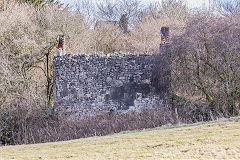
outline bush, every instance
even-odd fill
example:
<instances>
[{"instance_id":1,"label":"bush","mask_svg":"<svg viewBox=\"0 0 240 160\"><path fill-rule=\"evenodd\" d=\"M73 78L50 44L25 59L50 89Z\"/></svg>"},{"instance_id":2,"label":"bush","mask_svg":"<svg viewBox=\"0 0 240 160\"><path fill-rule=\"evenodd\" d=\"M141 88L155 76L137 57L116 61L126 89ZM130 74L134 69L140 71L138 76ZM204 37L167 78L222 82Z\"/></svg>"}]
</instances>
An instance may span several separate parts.
<instances>
[{"instance_id":1,"label":"bush","mask_svg":"<svg viewBox=\"0 0 240 160\"><path fill-rule=\"evenodd\" d=\"M0 121L0 140L3 145L12 144L24 144L37 143L50 142L70 140L75 139L92 136L100 136L119 132L124 131L158 127L167 124L171 124L175 123L170 110L166 108L155 110L149 110L142 113L120 114L113 113L109 114L104 114L93 117L90 117L83 119L68 120L66 117L58 117L55 115L49 114L48 110L46 109L32 107L18 101L12 108L4 109L1 110Z\"/></svg>"},{"instance_id":2,"label":"bush","mask_svg":"<svg viewBox=\"0 0 240 160\"><path fill-rule=\"evenodd\" d=\"M173 37L171 47L173 83L173 87L176 93L189 99L195 103L201 106L202 104L213 107L220 113L226 116L238 116L239 114L240 85L240 47L239 35L240 33L240 25L239 16L227 17L214 17L210 15L194 16L189 22L188 22L185 33L180 36Z\"/></svg>"},{"instance_id":3,"label":"bush","mask_svg":"<svg viewBox=\"0 0 240 160\"><path fill-rule=\"evenodd\" d=\"M140 113L119 114L117 113L108 113L82 119L67 119L67 117L60 117L52 112L51 108L41 108L34 106L38 104L31 106L23 101L16 102L15 105L9 108L0 110L0 142L2 145L25 144L41 143L50 142L63 141L88 137L93 136L101 136L109 134L118 133L123 131L138 130L149 128L154 128L166 125L175 125L179 123L193 123L203 121L215 120L224 116L213 107L205 105L200 106L188 101L184 98L173 95L173 102L175 109L170 108L168 105L162 106L158 108L145 110L144 112Z\"/></svg>"}]
</instances>

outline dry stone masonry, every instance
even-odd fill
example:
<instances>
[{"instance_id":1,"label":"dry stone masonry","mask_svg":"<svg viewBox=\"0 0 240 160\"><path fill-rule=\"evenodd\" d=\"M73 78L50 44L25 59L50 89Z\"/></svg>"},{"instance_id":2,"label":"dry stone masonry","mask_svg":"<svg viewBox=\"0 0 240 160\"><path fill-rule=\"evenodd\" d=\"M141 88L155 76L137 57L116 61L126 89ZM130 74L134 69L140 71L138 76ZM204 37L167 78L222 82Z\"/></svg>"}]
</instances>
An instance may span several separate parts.
<instances>
[{"instance_id":1,"label":"dry stone masonry","mask_svg":"<svg viewBox=\"0 0 240 160\"><path fill-rule=\"evenodd\" d=\"M141 112L149 108L153 108L158 107L161 102L162 104L161 98L152 84L153 61L154 57L153 55L134 54L128 53L116 53L105 55L101 53L90 55L83 54L75 55L68 54L63 56L58 56L54 57L53 65L54 79L54 106L57 112L60 114L72 117L79 117L92 116L98 114L109 112L118 112L122 113L137 112Z\"/></svg>"}]
</instances>

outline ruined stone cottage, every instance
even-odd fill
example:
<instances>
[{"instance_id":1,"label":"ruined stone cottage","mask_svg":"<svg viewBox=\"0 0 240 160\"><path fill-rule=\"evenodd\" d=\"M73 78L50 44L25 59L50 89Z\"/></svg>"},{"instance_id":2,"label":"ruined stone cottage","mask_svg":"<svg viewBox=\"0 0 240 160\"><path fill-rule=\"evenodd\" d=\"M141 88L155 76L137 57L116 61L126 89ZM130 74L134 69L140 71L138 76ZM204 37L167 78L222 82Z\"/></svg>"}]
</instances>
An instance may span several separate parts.
<instances>
[{"instance_id":1,"label":"ruined stone cottage","mask_svg":"<svg viewBox=\"0 0 240 160\"><path fill-rule=\"evenodd\" d=\"M103 113L117 112L122 113L137 112L141 112L150 108L155 108L161 105L163 99L165 94L167 94L170 81L164 81L164 83L155 78L153 74L162 73L161 69L155 68L154 70L154 66L156 55L151 55L127 53L117 53L109 54L97 53L92 55L80 54L74 54L76 55L69 54L54 57L53 63L54 85L54 106L58 113L69 117L80 117L91 116ZM164 60L159 63L165 63L165 68L168 60ZM170 72L167 69L165 73Z\"/></svg>"}]
</instances>

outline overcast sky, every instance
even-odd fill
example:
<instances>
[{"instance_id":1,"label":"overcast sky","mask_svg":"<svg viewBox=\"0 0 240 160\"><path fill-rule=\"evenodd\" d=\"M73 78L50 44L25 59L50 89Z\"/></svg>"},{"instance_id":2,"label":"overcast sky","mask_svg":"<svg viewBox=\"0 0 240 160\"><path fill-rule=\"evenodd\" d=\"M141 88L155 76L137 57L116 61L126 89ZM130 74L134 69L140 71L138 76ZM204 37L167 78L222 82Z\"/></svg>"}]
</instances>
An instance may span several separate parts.
<instances>
[{"instance_id":1,"label":"overcast sky","mask_svg":"<svg viewBox=\"0 0 240 160\"><path fill-rule=\"evenodd\" d=\"M189 8L200 8L209 6L209 1L213 1L211 0L186 0L187 4ZM73 5L75 1L78 1L76 0L59 0L62 2L66 4L68 4ZM151 2L158 2L162 0L140 0L142 3L143 5L144 3L147 4ZM98 0L88 0L91 1L100 1Z\"/></svg>"}]
</instances>

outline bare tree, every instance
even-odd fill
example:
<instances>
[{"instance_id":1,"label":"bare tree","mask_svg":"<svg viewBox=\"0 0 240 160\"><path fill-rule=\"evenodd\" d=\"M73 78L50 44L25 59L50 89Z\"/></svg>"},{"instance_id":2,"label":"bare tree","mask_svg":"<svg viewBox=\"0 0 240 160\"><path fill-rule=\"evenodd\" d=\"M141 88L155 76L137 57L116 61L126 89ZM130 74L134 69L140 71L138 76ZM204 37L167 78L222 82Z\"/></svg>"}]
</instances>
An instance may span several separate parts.
<instances>
[{"instance_id":1,"label":"bare tree","mask_svg":"<svg viewBox=\"0 0 240 160\"><path fill-rule=\"evenodd\" d=\"M167 19L182 20L180 21L185 20L189 14L187 6L184 0L164 0L157 2L153 2L146 6L143 12L143 16L144 15L148 14L155 19L164 19L169 18Z\"/></svg>"},{"instance_id":2,"label":"bare tree","mask_svg":"<svg viewBox=\"0 0 240 160\"><path fill-rule=\"evenodd\" d=\"M188 96L195 100L191 97L198 97L199 99L198 103L205 103L215 107L215 109L227 116L235 116L239 114L239 107L240 92L239 88L240 78L240 58L239 53L240 49L239 38L239 17L229 17L219 18L208 16L203 16L193 17L189 23L184 34L173 39L173 46L172 54L174 57L173 65L175 89L178 88L180 93L186 92Z\"/></svg>"},{"instance_id":3,"label":"bare tree","mask_svg":"<svg viewBox=\"0 0 240 160\"><path fill-rule=\"evenodd\" d=\"M129 20L129 24L132 25L138 18L138 16L141 12L142 8L141 4L139 0L124 0L116 1L110 0L112 1L106 0L105 1L97 3L97 8L98 18L107 21L117 21L119 22L121 18L123 18L125 15L125 18Z\"/></svg>"},{"instance_id":4,"label":"bare tree","mask_svg":"<svg viewBox=\"0 0 240 160\"><path fill-rule=\"evenodd\" d=\"M94 2L87 0L75 0L75 4L76 12L79 13L84 16L86 21L92 23L90 22L96 21L96 4Z\"/></svg>"},{"instance_id":5,"label":"bare tree","mask_svg":"<svg viewBox=\"0 0 240 160\"><path fill-rule=\"evenodd\" d=\"M215 3L217 7L219 13L225 16L230 16L236 14L240 14L240 0L215 0Z\"/></svg>"},{"instance_id":6,"label":"bare tree","mask_svg":"<svg viewBox=\"0 0 240 160\"><path fill-rule=\"evenodd\" d=\"M119 24L120 28L125 32L123 33L127 33L128 31L128 21L127 14L123 14L120 19Z\"/></svg>"}]
</instances>

